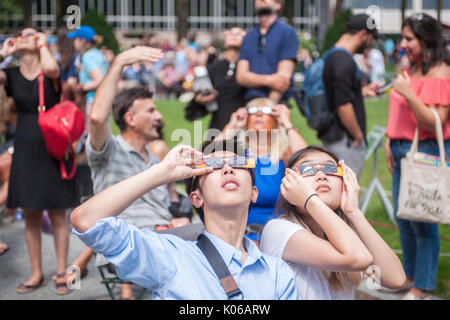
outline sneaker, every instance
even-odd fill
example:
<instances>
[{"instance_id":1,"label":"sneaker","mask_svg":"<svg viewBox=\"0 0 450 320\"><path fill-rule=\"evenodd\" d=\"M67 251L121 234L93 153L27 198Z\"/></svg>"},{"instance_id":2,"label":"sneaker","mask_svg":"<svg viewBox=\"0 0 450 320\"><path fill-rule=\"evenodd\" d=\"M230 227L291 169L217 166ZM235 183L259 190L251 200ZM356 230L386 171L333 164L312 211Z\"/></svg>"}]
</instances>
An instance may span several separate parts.
<instances>
[{"instance_id":1,"label":"sneaker","mask_svg":"<svg viewBox=\"0 0 450 320\"><path fill-rule=\"evenodd\" d=\"M430 294L426 292L425 292L418 297L416 298L410 291L403 296L401 300L432 300Z\"/></svg>"},{"instance_id":2,"label":"sneaker","mask_svg":"<svg viewBox=\"0 0 450 320\"><path fill-rule=\"evenodd\" d=\"M416 300L416 298L411 292L407 292L401 299L402 300Z\"/></svg>"},{"instance_id":3,"label":"sneaker","mask_svg":"<svg viewBox=\"0 0 450 320\"><path fill-rule=\"evenodd\" d=\"M399 293L408 291L413 287L413 283L412 283L405 285L396 289L392 289L380 286L382 287L378 290L380 291L388 293Z\"/></svg>"}]
</instances>

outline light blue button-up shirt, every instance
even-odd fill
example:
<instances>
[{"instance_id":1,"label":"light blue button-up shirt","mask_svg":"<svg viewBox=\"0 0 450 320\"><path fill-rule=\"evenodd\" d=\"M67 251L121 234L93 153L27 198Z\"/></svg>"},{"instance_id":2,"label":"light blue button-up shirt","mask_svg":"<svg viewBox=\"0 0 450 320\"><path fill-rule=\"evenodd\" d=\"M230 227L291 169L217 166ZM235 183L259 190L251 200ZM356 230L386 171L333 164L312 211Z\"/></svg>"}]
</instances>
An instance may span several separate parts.
<instances>
[{"instance_id":1,"label":"light blue button-up shirt","mask_svg":"<svg viewBox=\"0 0 450 320\"><path fill-rule=\"evenodd\" d=\"M98 221L94 227L84 233L73 231L85 244L96 252L102 253L106 259L116 266L117 273L120 278L135 283L152 291L153 299L185 299L200 300L213 299L226 300L227 296L211 266L197 245L195 241L186 241L174 235L162 234L141 230L119 218L111 217ZM209 233L205 232L220 254L243 294L245 299L257 300L273 300L298 299L294 274L286 262L279 258L263 254L251 240L244 238L244 246L249 254L243 266L241 262L242 255L241 251ZM240 295L232 299L243 299Z\"/></svg>"}]
</instances>

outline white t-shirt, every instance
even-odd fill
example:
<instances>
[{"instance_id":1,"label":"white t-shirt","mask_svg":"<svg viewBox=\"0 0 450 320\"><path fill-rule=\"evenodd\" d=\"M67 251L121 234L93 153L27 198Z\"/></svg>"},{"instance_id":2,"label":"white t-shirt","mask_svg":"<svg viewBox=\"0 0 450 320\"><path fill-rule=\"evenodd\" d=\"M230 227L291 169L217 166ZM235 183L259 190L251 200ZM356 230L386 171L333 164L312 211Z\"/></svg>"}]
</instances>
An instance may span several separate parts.
<instances>
[{"instance_id":1,"label":"white t-shirt","mask_svg":"<svg viewBox=\"0 0 450 320\"><path fill-rule=\"evenodd\" d=\"M385 66L384 59L383 55L380 50L376 49L372 49L370 52L368 59L369 63L371 66L371 81L374 82L378 82L382 84L386 83L385 82L384 78L385 74Z\"/></svg>"},{"instance_id":2,"label":"white t-shirt","mask_svg":"<svg viewBox=\"0 0 450 320\"><path fill-rule=\"evenodd\" d=\"M289 265L296 275L296 284L300 299L309 300L354 300L355 292L355 287L349 283L345 290L339 291L335 291L329 288L328 282L323 274L321 269L291 262ZM262 233L260 245L261 251L270 255L282 258L287 243L293 234L299 231L310 232L302 226L284 219L273 219L266 224Z\"/></svg>"}]
</instances>

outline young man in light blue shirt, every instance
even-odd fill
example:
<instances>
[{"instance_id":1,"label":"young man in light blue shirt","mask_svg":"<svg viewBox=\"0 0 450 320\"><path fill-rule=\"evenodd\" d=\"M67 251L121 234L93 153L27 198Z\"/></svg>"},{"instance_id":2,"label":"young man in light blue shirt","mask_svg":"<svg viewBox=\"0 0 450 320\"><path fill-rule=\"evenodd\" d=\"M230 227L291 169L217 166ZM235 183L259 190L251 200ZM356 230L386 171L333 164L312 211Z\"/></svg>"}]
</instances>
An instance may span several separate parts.
<instances>
[{"instance_id":1,"label":"young man in light blue shirt","mask_svg":"<svg viewBox=\"0 0 450 320\"><path fill-rule=\"evenodd\" d=\"M201 210L206 229L204 233L218 251L236 282L242 293L232 299L252 299L267 300L298 299L294 276L289 266L282 260L262 253L254 243L244 236L250 202L255 202L258 194L251 171L246 168L232 166L227 162L218 168L206 167L198 169L193 164L207 157L236 157L236 146L231 152L214 150L230 150L224 141L214 143L207 156L187 146L179 146L170 151L162 161L139 174L109 188L87 201L72 212L70 219L75 228L74 232L88 246L104 255L116 268L119 277L147 288L153 292L153 299L227 299L227 295L213 269L195 241L186 241L173 235L143 231L116 217L122 211L142 195L163 184L195 177L191 182L190 199L194 207ZM222 142L226 149L220 148Z\"/></svg>"}]
</instances>

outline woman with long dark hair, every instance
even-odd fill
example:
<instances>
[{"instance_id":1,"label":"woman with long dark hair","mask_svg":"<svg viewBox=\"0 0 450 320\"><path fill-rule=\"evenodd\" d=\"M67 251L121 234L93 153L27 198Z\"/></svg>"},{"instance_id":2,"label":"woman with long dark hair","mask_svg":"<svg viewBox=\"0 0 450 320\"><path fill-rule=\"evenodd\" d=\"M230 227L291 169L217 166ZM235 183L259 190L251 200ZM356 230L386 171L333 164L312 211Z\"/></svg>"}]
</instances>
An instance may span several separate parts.
<instances>
[{"instance_id":1,"label":"woman with long dark hair","mask_svg":"<svg viewBox=\"0 0 450 320\"><path fill-rule=\"evenodd\" d=\"M405 275L400 261L396 255L372 227L358 207L359 189L356 174L330 151L316 146L310 146L293 154L286 165L287 169L280 188L280 195L275 212L279 217L268 222L262 231L261 251L281 258L289 263L295 274L299 296L307 300L352 300L357 286L365 273L382 286L390 288L400 287L405 282Z\"/></svg>"},{"instance_id":2,"label":"woman with long dark hair","mask_svg":"<svg viewBox=\"0 0 450 320\"><path fill-rule=\"evenodd\" d=\"M449 118L450 102L450 54L446 47L446 42L439 24L435 19L426 14L420 13L407 18L402 27L402 37L401 46L405 51L410 63L410 68L398 76L394 88L390 94L389 113L385 150L388 166L393 177L393 202L394 212L397 213L401 171L401 160L410 149L414 137L415 129L419 124L419 142L418 151L439 156L439 151L435 133L435 119L431 110L434 109L439 115L442 124L446 154L450 155L450 122ZM397 219L403 252L403 264L408 279L402 290L409 290L403 298L408 300L427 299L431 298L427 292L435 289L440 247L438 225Z\"/></svg>"},{"instance_id":3,"label":"woman with long dark hair","mask_svg":"<svg viewBox=\"0 0 450 320\"><path fill-rule=\"evenodd\" d=\"M58 41L57 43L60 56L61 79L62 87L62 92L64 100L69 100L77 102L81 106L80 100L76 93L78 82L78 71L76 67L76 61L78 54L75 49L74 44L74 40L67 38L67 34L69 31L66 27L62 27L58 29L57 34Z\"/></svg>"},{"instance_id":4,"label":"woman with long dark hair","mask_svg":"<svg viewBox=\"0 0 450 320\"><path fill-rule=\"evenodd\" d=\"M19 293L29 293L40 287L44 282L41 254L41 224L44 210L48 210L52 225L54 238L57 261L56 292L60 294L66 294L70 291L66 284L65 273L66 268L69 242L69 226L65 210L79 204L79 197L74 180L62 180L60 170L59 161L48 154L43 136L38 123L39 88L38 79L43 71L45 103L48 110L60 101L60 69L57 62L48 49L47 36L31 28L25 28L18 37L8 39L0 51L0 60L15 53L20 54L20 67L7 68L0 71L0 84L4 84L8 95L13 98L18 116L15 136L14 149L9 183L7 207L12 208L22 207L24 213L26 241L31 264L31 277L16 288Z\"/></svg>"}]
</instances>

